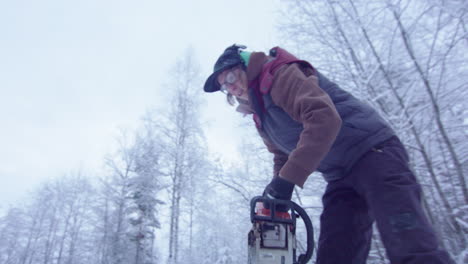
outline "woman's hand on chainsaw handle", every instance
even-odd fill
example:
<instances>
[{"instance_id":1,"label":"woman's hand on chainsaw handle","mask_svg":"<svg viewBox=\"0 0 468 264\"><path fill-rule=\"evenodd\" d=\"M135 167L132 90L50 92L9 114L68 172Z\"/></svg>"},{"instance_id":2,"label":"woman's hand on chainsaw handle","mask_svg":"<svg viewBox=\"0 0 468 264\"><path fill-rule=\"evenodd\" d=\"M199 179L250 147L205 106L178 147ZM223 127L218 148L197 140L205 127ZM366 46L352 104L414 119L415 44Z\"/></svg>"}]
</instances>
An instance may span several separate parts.
<instances>
[{"instance_id":1,"label":"woman's hand on chainsaw handle","mask_svg":"<svg viewBox=\"0 0 468 264\"><path fill-rule=\"evenodd\" d=\"M291 200L292 196L292 193L294 189L294 184L284 179L279 176L275 176L272 180L266 187L263 193L263 196L272 199Z\"/></svg>"}]
</instances>

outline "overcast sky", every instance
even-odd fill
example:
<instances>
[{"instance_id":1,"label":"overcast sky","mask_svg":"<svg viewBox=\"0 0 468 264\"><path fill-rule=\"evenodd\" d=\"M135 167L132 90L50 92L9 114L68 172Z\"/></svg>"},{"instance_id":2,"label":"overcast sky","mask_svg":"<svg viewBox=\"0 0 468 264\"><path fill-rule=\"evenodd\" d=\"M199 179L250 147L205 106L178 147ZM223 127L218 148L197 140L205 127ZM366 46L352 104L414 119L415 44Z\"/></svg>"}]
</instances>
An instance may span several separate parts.
<instances>
[{"instance_id":1,"label":"overcast sky","mask_svg":"<svg viewBox=\"0 0 468 264\"><path fill-rule=\"evenodd\" d=\"M202 72L208 74L214 62L225 47L234 43L246 44L250 50L265 51L278 44L273 21L279 19L275 11L279 6L278 1L264 0L197 0L191 1L173 0L167 1L151 0L113 1L107 0L18 0L12 1L2 0L0 4L0 158L1 164L0 207L5 206L23 197L26 192L45 179L62 175L78 169L98 174L103 164L103 157L114 148L119 129L134 129L147 109L158 104L164 90L160 89L168 79L167 72L189 47L193 48L202 67ZM239 118L220 95L207 94L204 118L213 124L206 134L212 140L210 146L215 151L222 151L218 144L212 144L228 137L236 137L234 118ZM225 147L229 154L234 148L235 142ZM221 118L232 122L218 122Z\"/></svg>"}]
</instances>

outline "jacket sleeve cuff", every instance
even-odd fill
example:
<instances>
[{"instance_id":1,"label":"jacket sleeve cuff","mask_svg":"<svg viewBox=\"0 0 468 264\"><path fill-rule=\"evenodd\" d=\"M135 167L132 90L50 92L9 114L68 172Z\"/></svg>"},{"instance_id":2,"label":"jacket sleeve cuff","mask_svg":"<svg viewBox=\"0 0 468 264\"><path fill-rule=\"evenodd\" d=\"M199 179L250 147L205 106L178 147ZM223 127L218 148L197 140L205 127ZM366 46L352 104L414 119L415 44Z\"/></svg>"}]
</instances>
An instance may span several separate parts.
<instances>
[{"instance_id":1,"label":"jacket sleeve cuff","mask_svg":"<svg viewBox=\"0 0 468 264\"><path fill-rule=\"evenodd\" d=\"M297 165L290 161L287 161L282 168L279 173L280 177L281 177L289 181L302 188L305 182L308 177L312 172L310 172Z\"/></svg>"}]
</instances>

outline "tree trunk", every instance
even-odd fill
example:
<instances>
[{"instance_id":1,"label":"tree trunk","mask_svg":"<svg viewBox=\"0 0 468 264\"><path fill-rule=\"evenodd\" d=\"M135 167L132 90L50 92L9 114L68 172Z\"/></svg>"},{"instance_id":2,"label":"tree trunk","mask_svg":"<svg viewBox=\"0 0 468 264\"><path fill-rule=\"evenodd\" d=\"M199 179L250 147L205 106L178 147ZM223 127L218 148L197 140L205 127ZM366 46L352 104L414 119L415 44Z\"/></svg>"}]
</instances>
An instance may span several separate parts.
<instances>
[{"instance_id":1,"label":"tree trunk","mask_svg":"<svg viewBox=\"0 0 468 264\"><path fill-rule=\"evenodd\" d=\"M52 217L49 227L46 244L45 246L44 257L44 264L48 264L51 257L52 247L53 243L52 239L55 239L55 235L57 230L56 225L56 219L57 221L56 214L57 208L54 206L54 211L52 212L51 219Z\"/></svg>"}]
</instances>

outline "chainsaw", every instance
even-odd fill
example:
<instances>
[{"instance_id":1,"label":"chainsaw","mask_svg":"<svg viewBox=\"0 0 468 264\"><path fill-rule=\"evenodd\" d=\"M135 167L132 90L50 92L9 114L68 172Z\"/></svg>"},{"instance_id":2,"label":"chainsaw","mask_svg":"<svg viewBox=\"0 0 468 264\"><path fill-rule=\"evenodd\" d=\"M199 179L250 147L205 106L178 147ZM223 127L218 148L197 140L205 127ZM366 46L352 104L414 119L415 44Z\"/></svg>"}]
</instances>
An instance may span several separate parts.
<instances>
[{"instance_id":1,"label":"chainsaw","mask_svg":"<svg viewBox=\"0 0 468 264\"><path fill-rule=\"evenodd\" d=\"M313 227L310 219L304 209L292 201L275 199L271 199L261 196L257 196L251 199L250 210L250 218L253 225L248 234L248 264L305 264L311 259L313 252L314 245L313 234ZM300 217L305 224L307 237L307 243L306 252L297 258L296 227L296 220Z\"/></svg>"}]
</instances>

